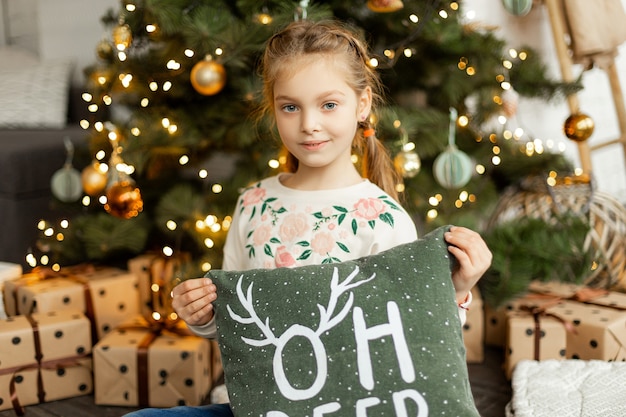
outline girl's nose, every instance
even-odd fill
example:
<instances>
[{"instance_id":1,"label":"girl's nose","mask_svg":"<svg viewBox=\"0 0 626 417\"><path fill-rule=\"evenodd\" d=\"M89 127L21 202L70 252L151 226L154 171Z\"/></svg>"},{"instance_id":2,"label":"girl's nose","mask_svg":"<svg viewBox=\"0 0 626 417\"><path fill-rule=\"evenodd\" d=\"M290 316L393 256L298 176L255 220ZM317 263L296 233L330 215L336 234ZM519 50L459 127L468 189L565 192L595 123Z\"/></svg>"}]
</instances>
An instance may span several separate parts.
<instances>
[{"instance_id":1,"label":"girl's nose","mask_svg":"<svg viewBox=\"0 0 626 417\"><path fill-rule=\"evenodd\" d=\"M318 119L316 116L315 112L308 111L308 112L303 111L301 119L301 128L302 132L309 134L319 131L320 127Z\"/></svg>"}]
</instances>

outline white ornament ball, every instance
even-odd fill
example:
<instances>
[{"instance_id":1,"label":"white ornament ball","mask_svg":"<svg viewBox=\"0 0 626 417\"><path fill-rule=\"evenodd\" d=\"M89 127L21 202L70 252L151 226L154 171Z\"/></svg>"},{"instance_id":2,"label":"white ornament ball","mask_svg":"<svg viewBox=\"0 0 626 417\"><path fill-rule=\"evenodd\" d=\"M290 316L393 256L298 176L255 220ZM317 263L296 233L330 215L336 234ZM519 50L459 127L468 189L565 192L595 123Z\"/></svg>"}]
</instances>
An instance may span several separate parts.
<instances>
[{"instance_id":1,"label":"white ornament ball","mask_svg":"<svg viewBox=\"0 0 626 417\"><path fill-rule=\"evenodd\" d=\"M465 153L456 147L451 145L434 160L433 167L433 173L438 183L445 188L450 189L457 189L466 185L471 178L473 169L473 164L470 157Z\"/></svg>"},{"instance_id":2,"label":"white ornament ball","mask_svg":"<svg viewBox=\"0 0 626 417\"><path fill-rule=\"evenodd\" d=\"M54 173L51 179L51 190L53 195L62 202L68 203L77 201L82 196L82 184L81 175L77 170L70 166L66 166Z\"/></svg>"}]
</instances>

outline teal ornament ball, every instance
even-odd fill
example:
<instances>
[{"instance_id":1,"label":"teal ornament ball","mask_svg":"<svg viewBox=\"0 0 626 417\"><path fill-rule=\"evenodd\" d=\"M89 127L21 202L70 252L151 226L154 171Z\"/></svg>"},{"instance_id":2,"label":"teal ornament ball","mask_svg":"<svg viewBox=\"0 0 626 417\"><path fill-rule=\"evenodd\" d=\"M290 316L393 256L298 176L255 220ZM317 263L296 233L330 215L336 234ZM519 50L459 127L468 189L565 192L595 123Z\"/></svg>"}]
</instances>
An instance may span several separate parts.
<instances>
[{"instance_id":1,"label":"teal ornament ball","mask_svg":"<svg viewBox=\"0 0 626 417\"><path fill-rule=\"evenodd\" d=\"M51 190L53 195L62 202L68 203L77 201L82 196L82 182L80 173L70 165L66 165L66 166L55 172L51 179Z\"/></svg>"},{"instance_id":2,"label":"teal ornament ball","mask_svg":"<svg viewBox=\"0 0 626 417\"><path fill-rule=\"evenodd\" d=\"M510 13L515 16L524 16L528 14L532 8L533 0L502 0L503 5L506 10Z\"/></svg>"},{"instance_id":3,"label":"teal ornament ball","mask_svg":"<svg viewBox=\"0 0 626 417\"><path fill-rule=\"evenodd\" d=\"M455 145L451 145L436 158L433 164L433 173L438 183L443 187L447 189L457 189L466 185L472 177L473 165L471 159L467 154L460 150Z\"/></svg>"}]
</instances>

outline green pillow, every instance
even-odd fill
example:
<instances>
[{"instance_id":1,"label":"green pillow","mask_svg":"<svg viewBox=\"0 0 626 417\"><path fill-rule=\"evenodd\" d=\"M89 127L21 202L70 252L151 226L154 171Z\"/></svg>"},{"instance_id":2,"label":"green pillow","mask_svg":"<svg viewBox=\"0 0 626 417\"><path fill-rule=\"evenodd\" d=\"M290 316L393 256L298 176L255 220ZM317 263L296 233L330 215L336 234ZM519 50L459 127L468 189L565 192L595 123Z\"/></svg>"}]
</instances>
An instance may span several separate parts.
<instances>
[{"instance_id":1,"label":"green pillow","mask_svg":"<svg viewBox=\"0 0 626 417\"><path fill-rule=\"evenodd\" d=\"M299 267L242 271L211 271L208 275L217 285L219 295L214 304L226 384L235 416L291 417L352 416L478 416L469 384L461 327L451 276L452 259L442 236L446 228L442 227L417 240L375 255L341 263Z\"/></svg>"}]
</instances>

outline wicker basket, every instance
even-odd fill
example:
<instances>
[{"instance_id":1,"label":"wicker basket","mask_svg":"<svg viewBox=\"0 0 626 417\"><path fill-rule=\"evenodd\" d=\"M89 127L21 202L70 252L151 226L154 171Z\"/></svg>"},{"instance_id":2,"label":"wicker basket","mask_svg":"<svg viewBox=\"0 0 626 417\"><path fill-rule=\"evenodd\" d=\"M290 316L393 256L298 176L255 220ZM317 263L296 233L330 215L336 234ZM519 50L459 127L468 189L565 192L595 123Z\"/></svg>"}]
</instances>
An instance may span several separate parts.
<instances>
[{"instance_id":1,"label":"wicker basket","mask_svg":"<svg viewBox=\"0 0 626 417\"><path fill-rule=\"evenodd\" d=\"M585 284L593 287L626 292L626 208L610 195L594 189L591 182L570 182L548 187L544 178L534 177L526 180L518 187L510 188L503 193L488 224L489 229L499 224L524 217L539 218L547 222L556 221L556 215L573 214L588 220L590 228L584 243L584 248L593 252L595 259L594 269L585 280Z\"/></svg>"}]
</instances>

